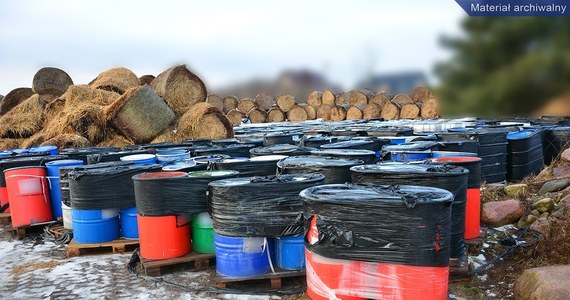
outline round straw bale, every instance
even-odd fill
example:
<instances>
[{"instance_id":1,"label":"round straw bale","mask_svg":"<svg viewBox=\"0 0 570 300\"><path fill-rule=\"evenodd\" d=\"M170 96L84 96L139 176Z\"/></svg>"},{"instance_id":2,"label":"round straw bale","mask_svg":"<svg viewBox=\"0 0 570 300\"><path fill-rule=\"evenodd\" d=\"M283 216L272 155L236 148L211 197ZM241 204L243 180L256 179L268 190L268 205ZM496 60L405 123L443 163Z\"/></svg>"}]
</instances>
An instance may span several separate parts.
<instances>
[{"instance_id":1,"label":"round straw bale","mask_svg":"<svg viewBox=\"0 0 570 300\"><path fill-rule=\"evenodd\" d=\"M329 121L331 120L331 116L332 106L326 104L322 104L316 108L316 117L321 119L324 121Z\"/></svg>"},{"instance_id":2,"label":"round straw bale","mask_svg":"<svg viewBox=\"0 0 570 300\"><path fill-rule=\"evenodd\" d=\"M306 121L308 118L306 110L302 107L297 105L294 105L287 113L287 119L292 122L299 122Z\"/></svg>"},{"instance_id":3,"label":"round straw bale","mask_svg":"<svg viewBox=\"0 0 570 300\"><path fill-rule=\"evenodd\" d=\"M401 106L398 104L391 101L386 103L382 109L381 116L383 118L386 120L393 120L398 118L400 114L400 110Z\"/></svg>"},{"instance_id":4,"label":"round straw bale","mask_svg":"<svg viewBox=\"0 0 570 300\"><path fill-rule=\"evenodd\" d=\"M242 112L237 109L233 109L226 114L226 116L231 124L234 125L240 125L242 122L243 118L247 117L246 116L246 114Z\"/></svg>"},{"instance_id":5,"label":"round straw bale","mask_svg":"<svg viewBox=\"0 0 570 300\"><path fill-rule=\"evenodd\" d=\"M56 97L62 95L66 91L69 86L73 85L73 82L70 76L64 71L60 69L51 67L44 67L35 74L33 78L32 89L34 93L39 94L50 94L56 96Z\"/></svg>"},{"instance_id":6,"label":"round straw bale","mask_svg":"<svg viewBox=\"0 0 570 300\"><path fill-rule=\"evenodd\" d=\"M63 133L80 135L88 139L93 144L97 144L104 140L106 136L106 118L103 110L103 106L90 104L83 104L73 108L66 108L63 113L48 122L44 131L47 138L51 138Z\"/></svg>"},{"instance_id":7,"label":"round straw bale","mask_svg":"<svg viewBox=\"0 0 570 300\"><path fill-rule=\"evenodd\" d=\"M173 127L167 129L150 142L152 143L150 144L161 143L169 143L176 142L177 138L176 131Z\"/></svg>"},{"instance_id":8,"label":"round straw bale","mask_svg":"<svg viewBox=\"0 0 570 300\"><path fill-rule=\"evenodd\" d=\"M37 94L35 94L22 102L4 115L0 117L0 138L27 138L38 132L42 128L44 120L44 108L46 104L44 99Z\"/></svg>"},{"instance_id":9,"label":"round straw bale","mask_svg":"<svg viewBox=\"0 0 570 300\"><path fill-rule=\"evenodd\" d=\"M413 100L417 101L421 101L421 102L425 101L429 98L431 93L430 92L429 88L425 86L418 86L413 89L410 96Z\"/></svg>"},{"instance_id":10,"label":"round straw bale","mask_svg":"<svg viewBox=\"0 0 570 300\"><path fill-rule=\"evenodd\" d=\"M364 110L363 114L363 118L366 119L373 119L380 118L381 116L382 106L376 103L372 102L368 103L370 104L367 104Z\"/></svg>"},{"instance_id":11,"label":"round straw bale","mask_svg":"<svg viewBox=\"0 0 570 300\"><path fill-rule=\"evenodd\" d=\"M265 111L257 107L255 107L248 111L247 116L251 122L252 123L265 123L266 121L266 115Z\"/></svg>"},{"instance_id":12,"label":"round straw bale","mask_svg":"<svg viewBox=\"0 0 570 300\"><path fill-rule=\"evenodd\" d=\"M67 90L60 98L64 100L66 106L71 108L85 104L89 104L100 105L104 106L112 103L118 99L121 95L115 92L98 89L94 89L87 85L71 85Z\"/></svg>"},{"instance_id":13,"label":"round straw bale","mask_svg":"<svg viewBox=\"0 0 570 300\"><path fill-rule=\"evenodd\" d=\"M415 119L419 117L420 113L420 108L414 103L410 103L412 104L406 104L402 105L400 113L400 118L403 119Z\"/></svg>"},{"instance_id":14,"label":"round straw bale","mask_svg":"<svg viewBox=\"0 0 570 300\"><path fill-rule=\"evenodd\" d=\"M177 140L198 139L217 139L232 138L234 134L232 125L219 109L207 103L198 103L190 110L182 116L179 120L177 128Z\"/></svg>"},{"instance_id":15,"label":"round straw bale","mask_svg":"<svg viewBox=\"0 0 570 300\"><path fill-rule=\"evenodd\" d=\"M286 113L290 111L296 104L295 98L293 96L289 95L282 95L277 98L276 103L279 108L284 112Z\"/></svg>"},{"instance_id":16,"label":"round straw bale","mask_svg":"<svg viewBox=\"0 0 570 300\"><path fill-rule=\"evenodd\" d=\"M151 83L155 78L155 76L153 75L144 75L139 78L139 85L146 85L144 84L150 85Z\"/></svg>"},{"instance_id":17,"label":"round straw bale","mask_svg":"<svg viewBox=\"0 0 570 300\"><path fill-rule=\"evenodd\" d=\"M206 101L207 93L206 87L201 79L193 73L184 65L179 65L168 69L159 74L151 84L151 86L159 96L161 96L175 113L177 117L185 114L194 104Z\"/></svg>"},{"instance_id":18,"label":"round straw bale","mask_svg":"<svg viewBox=\"0 0 570 300\"><path fill-rule=\"evenodd\" d=\"M392 100L392 102L399 104L401 106L405 104L411 104L415 103L409 95L405 94L397 94Z\"/></svg>"},{"instance_id":19,"label":"round straw bale","mask_svg":"<svg viewBox=\"0 0 570 300\"><path fill-rule=\"evenodd\" d=\"M334 106L331 111L331 121L341 121L346 119L347 113L346 108L342 106Z\"/></svg>"},{"instance_id":20,"label":"round straw bale","mask_svg":"<svg viewBox=\"0 0 570 300\"><path fill-rule=\"evenodd\" d=\"M46 139L47 141L46 136L42 131L40 131L28 138L23 141L20 147L24 148L28 148L38 146L40 146Z\"/></svg>"},{"instance_id":21,"label":"round straw bale","mask_svg":"<svg viewBox=\"0 0 570 300\"><path fill-rule=\"evenodd\" d=\"M277 107L273 107L268 111L266 119L268 120L266 121L270 123L275 122L282 122L286 120L286 118L285 114L282 110Z\"/></svg>"},{"instance_id":22,"label":"round straw bale","mask_svg":"<svg viewBox=\"0 0 570 300\"><path fill-rule=\"evenodd\" d=\"M106 135L106 137L103 141L96 145L99 147L113 147L124 148L128 146L134 145L134 143L123 136L115 132L116 131L109 130Z\"/></svg>"},{"instance_id":23,"label":"round straw bale","mask_svg":"<svg viewBox=\"0 0 570 300\"><path fill-rule=\"evenodd\" d=\"M316 119L316 111L314 107L310 105L306 104L299 104L299 106L303 107L307 113L307 118L308 120L312 120Z\"/></svg>"},{"instance_id":24,"label":"round straw bale","mask_svg":"<svg viewBox=\"0 0 570 300\"><path fill-rule=\"evenodd\" d=\"M361 109L360 109L356 106L350 106L347 110L346 119L349 120L355 120L362 119L363 117L363 113Z\"/></svg>"},{"instance_id":25,"label":"round straw bale","mask_svg":"<svg viewBox=\"0 0 570 300\"><path fill-rule=\"evenodd\" d=\"M374 103L382 107L388 102L390 101L390 99L386 93L382 92L379 92L375 94L374 95L369 101L369 103Z\"/></svg>"},{"instance_id":26,"label":"round straw bale","mask_svg":"<svg viewBox=\"0 0 570 300\"><path fill-rule=\"evenodd\" d=\"M237 109L243 112L247 112L251 110L251 109L255 107L255 104L253 100L249 98L244 98L246 99L241 99L238 104Z\"/></svg>"},{"instance_id":27,"label":"round straw bale","mask_svg":"<svg viewBox=\"0 0 570 300\"><path fill-rule=\"evenodd\" d=\"M206 103L208 103L212 105L221 110L223 110L223 103L224 103L223 99L216 94L211 94L207 96Z\"/></svg>"},{"instance_id":28,"label":"round straw bale","mask_svg":"<svg viewBox=\"0 0 570 300\"><path fill-rule=\"evenodd\" d=\"M353 91L350 95L349 100L349 104L352 106L356 106L359 110L363 110L368 102L368 96L369 96L366 91Z\"/></svg>"},{"instance_id":29,"label":"round straw bale","mask_svg":"<svg viewBox=\"0 0 570 300\"><path fill-rule=\"evenodd\" d=\"M16 88L8 93L0 102L0 116L5 114L13 108L25 100L29 98L34 94L31 88Z\"/></svg>"},{"instance_id":30,"label":"round straw bale","mask_svg":"<svg viewBox=\"0 0 570 300\"><path fill-rule=\"evenodd\" d=\"M263 92L258 94L255 96L254 101L257 107L264 111L268 111L273 106L275 101L274 97L268 94L268 93Z\"/></svg>"},{"instance_id":31,"label":"round straw bale","mask_svg":"<svg viewBox=\"0 0 570 300\"><path fill-rule=\"evenodd\" d=\"M140 85L139 78L130 70L121 66L116 68L112 68L99 74L94 80L89 83L92 88L115 92L121 94L122 94L129 89Z\"/></svg>"},{"instance_id":32,"label":"round straw bale","mask_svg":"<svg viewBox=\"0 0 570 300\"><path fill-rule=\"evenodd\" d=\"M223 112L226 113L227 113L232 110L238 108L239 101L237 97L235 96L233 96L229 95L231 96L226 96L223 100ZM246 112L248 111L243 111Z\"/></svg>"},{"instance_id":33,"label":"round straw bale","mask_svg":"<svg viewBox=\"0 0 570 300\"><path fill-rule=\"evenodd\" d=\"M0 138L0 150L16 149L21 147L20 145L22 144L24 140L22 139L16 139L4 138Z\"/></svg>"},{"instance_id":34,"label":"round straw bale","mask_svg":"<svg viewBox=\"0 0 570 300\"><path fill-rule=\"evenodd\" d=\"M338 92L330 90L325 90L322 95L322 104L327 104L331 106L335 106L335 103Z\"/></svg>"},{"instance_id":35,"label":"round straw bale","mask_svg":"<svg viewBox=\"0 0 570 300\"><path fill-rule=\"evenodd\" d=\"M41 146L51 145L56 146L60 149L69 148L89 147L93 145L85 138L81 136L73 134L62 134L56 136L41 143Z\"/></svg>"},{"instance_id":36,"label":"round straw bale","mask_svg":"<svg viewBox=\"0 0 570 300\"><path fill-rule=\"evenodd\" d=\"M342 92L344 93L340 93L335 99L335 105L341 106L348 105L349 105L349 100L351 95L350 93Z\"/></svg>"},{"instance_id":37,"label":"round straw bale","mask_svg":"<svg viewBox=\"0 0 570 300\"><path fill-rule=\"evenodd\" d=\"M318 91L312 91L308 96L307 100L307 104L311 106L316 107L322 104L322 93Z\"/></svg>"}]
</instances>

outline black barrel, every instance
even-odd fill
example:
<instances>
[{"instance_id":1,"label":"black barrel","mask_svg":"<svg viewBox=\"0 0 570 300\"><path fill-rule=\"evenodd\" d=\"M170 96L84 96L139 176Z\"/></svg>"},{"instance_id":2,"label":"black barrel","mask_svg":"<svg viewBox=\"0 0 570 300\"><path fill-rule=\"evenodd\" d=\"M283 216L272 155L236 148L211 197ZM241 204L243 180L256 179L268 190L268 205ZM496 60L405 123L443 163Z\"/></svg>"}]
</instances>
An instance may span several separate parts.
<instances>
[{"instance_id":1,"label":"black barrel","mask_svg":"<svg viewBox=\"0 0 570 300\"><path fill-rule=\"evenodd\" d=\"M320 156L292 156L277 162L278 169L281 174L302 173L322 173L325 177L325 183L329 184L332 183L342 183L351 182L351 176L350 169L351 167L364 164L364 162L360 160L330 157Z\"/></svg>"},{"instance_id":2,"label":"black barrel","mask_svg":"<svg viewBox=\"0 0 570 300\"><path fill-rule=\"evenodd\" d=\"M253 158L255 156L276 155L298 156L303 155L309 155L312 150L315 150L315 148L304 147L287 144L277 144L261 147L253 148L249 150L250 154Z\"/></svg>"},{"instance_id":3,"label":"black barrel","mask_svg":"<svg viewBox=\"0 0 570 300\"><path fill-rule=\"evenodd\" d=\"M197 148L194 152L195 156L206 156L211 155L222 154L227 155L233 157L249 157L250 155L249 150L256 146L252 144L230 144L232 145L225 146L201 147Z\"/></svg>"},{"instance_id":4,"label":"black barrel","mask_svg":"<svg viewBox=\"0 0 570 300\"><path fill-rule=\"evenodd\" d=\"M366 164L370 164L376 162L377 158L376 156L376 152L368 150L356 149L321 149L312 151L311 151L310 155L323 156L336 157L340 158L362 160Z\"/></svg>"}]
</instances>

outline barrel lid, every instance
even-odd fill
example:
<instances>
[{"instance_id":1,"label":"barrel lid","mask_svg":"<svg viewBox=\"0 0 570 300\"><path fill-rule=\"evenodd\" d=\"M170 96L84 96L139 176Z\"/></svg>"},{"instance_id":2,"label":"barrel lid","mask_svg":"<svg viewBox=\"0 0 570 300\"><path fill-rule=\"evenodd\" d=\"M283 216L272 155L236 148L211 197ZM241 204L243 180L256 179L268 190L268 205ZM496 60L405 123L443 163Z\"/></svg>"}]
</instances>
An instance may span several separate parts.
<instances>
[{"instance_id":1,"label":"barrel lid","mask_svg":"<svg viewBox=\"0 0 570 300\"><path fill-rule=\"evenodd\" d=\"M249 177L233 178L225 179L212 182L208 185L216 187L237 186L243 186L247 185L254 186L280 185L293 184L303 182L315 182L315 183L323 181L325 179L324 175L317 173L308 173L306 174L288 174L268 176L259 176Z\"/></svg>"},{"instance_id":2,"label":"barrel lid","mask_svg":"<svg viewBox=\"0 0 570 300\"><path fill-rule=\"evenodd\" d=\"M193 177L205 178L206 177L216 177L227 176L238 175L239 173L238 171L228 170L213 170L211 171L196 171L190 172L189 171L188 176Z\"/></svg>"},{"instance_id":3,"label":"barrel lid","mask_svg":"<svg viewBox=\"0 0 570 300\"><path fill-rule=\"evenodd\" d=\"M362 160L323 156L292 156L277 162L279 167L293 168L298 167L343 167L359 165L364 163Z\"/></svg>"},{"instance_id":4,"label":"barrel lid","mask_svg":"<svg viewBox=\"0 0 570 300\"><path fill-rule=\"evenodd\" d=\"M257 161L278 161L286 158L290 156L282 155L264 155L262 156L258 156L250 158L250 161L254 162Z\"/></svg>"},{"instance_id":5,"label":"barrel lid","mask_svg":"<svg viewBox=\"0 0 570 300\"><path fill-rule=\"evenodd\" d=\"M370 150L360 149L321 149L319 150L315 150L311 151L311 154L318 155L329 155L334 156L338 155L347 156L357 156L368 155L375 156L376 152Z\"/></svg>"},{"instance_id":6,"label":"barrel lid","mask_svg":"<svg viewBox=\"0 0 570 300\"><path fill-rule=\"evenodd\" d=\"M477 153L467 152L447 151L432 151L432 154L434 158L440 157L444 157L451 156L456 157L460 156L467 157L477 157L478 155Z\"/></svg>"},{"instance_id":7,"label":"barrel lid","mask_svg":"<svg viewBox=\"0 0 570 300\"><path fill-rule=\"evenodd\" d=\"M194 160L184 160L186 161L182 161L174 162L163 167L162 170L165 171L171 171L169 172L181 170L194 167L198 165L197 164Z\"/></svg>"},{"instance_id":8,"label":"barrel lid","mask_svg":"<svg viewBox=\"0 0 570 300\"><path fill-rule=\"evenodd\" d=\"M361 146L374 144L374 140L354 140L353 138L353 140L337 142L333 143L325 144L321 146L321 149L344 149L348 148Z\"/></svg>"},{"instance_id":9,"label":"barrel lid","mask_svg":"<svg viewBox=\"0 0 570 300\"><path fill-rule=\"evenodd\" d=\"M402 162L386 162L384 163L355 166L350 169L352 172L378 174L405 174L439 176L454 176L460 174L466 174L470 171L466 169L458 166L448 165L415 164L413 164Z\"/></svg>"},{"instance_id":10,"label":"barrel lid","mask_svg":"<svg viewBox=\"0 0 570 300\"><path fill-rule=\"evenodd\" d=\"M512 132L507 134L507 139L510 140L520 140L529 138L536 135L540 133L540 130L532 129L527 129L520 131L516 132Z\"/></svg>"},{"instance_id":11,"label":"barrel lid","mask_svg":"<svg viewBox=\"0 0 570 300\"><path fill-rule=\"evenodd\" d=\"M215 162L218 163L224 164L239 163L247 162L251 159L244 157L231 157L233 158L228 158L221 160L223 161Z\"/></svg>"},{"instance_id":12,"label":"barrel lid","mask_svg":"<svg viewBox=\"0 0 570 300\"><path fill-rule=\"evenodd\" d=\"M46 146L39 146L28 148L29 152L48 152L59 149L55 146L48 145Z\"/></svg>"},{"instance_id":13,"label":"barrel lid","mask_svg":"<svg viewBox=\"0 0 570 300\"><path fill-rule=\"evenodd\" d=\"M132 154L134 155L129 155L121 157L121 161L134 161L150 159L156 158L156 155L152 154Z\"/></svg>"},{"instance_id":14,"label":"barrel lid","mask_svg":"<svg viewBox=\"0 0 570 300\"><path fill-rule=\"evenodd\" d=\"M478 162L482 161L482 159L478 157L464 156L463 157L459 156L450 156L448 157L439 157L430 159L431 161L439 163L467 163Z\"/></svg>"},{"instance_id":15,"label":"barrel lid","mask_svg":"<svg viewBox=\"0 0 570 300\"><path fill-rule=\"evenodd\" d=\"M389 152L398 151L417 151L428 150L435 146L437 146L437 142L429 141L416 141L418 142L413 142L394 145L389 145L383 146L382 150Z\"/></svg>"},{"instance_id":16,"label":"barrel lid","mask_svg":"<svg viewBox=\"0 0 570 300\"><path fill-rule=\"evenodd\" d=\"M71 166L75 166L82 165L85 163L81 160L75 160L66 159L62 160L58 160L47 162L45 165L49 167L56 167Z\"/></svg>"},{"instance_id":17,"label":"barrel lid","mask_svg":"<svg viewBox=\"0 0 570 300\"><path fill-rule=\"evenodd\" d=\"M6 173L17 170L28 169L46 169L46 167L42 166L21 166L17 167L11 168L4 170L4 173Z\"/></svg>"},{"instance_id":18,"label":"barrel lid","mask_svg":"<svg viewBox=\"0 0 570 300\"><path fill-rule=\"evenodd\" d=\"M190 151L186 149L170 149L166 150L160 150L155 154L158 156L175 156L188 154Z\"/></svg>"},{"instance_id":19,"label":"barrel lid","mask_svg":"<svg viewBox=\"0 0 570 300\"><path fill-rule=\"evenodd\" d=\"M134 176L133 175L133 180L158 180L163 179L183 177L187 177L187 173L183 172L170 172L164 171L162 172L147 172L138 174Z\"/></svg>"}]
</instances>

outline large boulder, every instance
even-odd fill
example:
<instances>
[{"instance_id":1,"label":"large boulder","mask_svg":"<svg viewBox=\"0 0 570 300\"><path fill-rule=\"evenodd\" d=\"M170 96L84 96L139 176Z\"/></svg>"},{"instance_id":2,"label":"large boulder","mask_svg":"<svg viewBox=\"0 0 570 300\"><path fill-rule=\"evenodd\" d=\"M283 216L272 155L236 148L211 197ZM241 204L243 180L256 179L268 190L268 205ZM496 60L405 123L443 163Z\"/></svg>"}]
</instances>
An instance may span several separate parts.
<instances>
[{"instance_id":1,"label":"large boulder","mask_svg":"<svg viewBox=\"0 0 570 300\"><path fill-rule=\"evenodd\" d=\"M514 287L515 299L536 299L547 300L570 299L570 265L560 265L556 266L549 266L536 268L525 270L521 276L517 280Z\"/></svg>"},{"instance_id":2,"label":"large boulder","mask_svg":"<svg viewBox=\"0 0 570 300\"><path fill-rule=\"evenodd\" d=\"M482 204L482 214L481 218L483 223L487 224L493 227L498 227L515 222L521 218L524 213L525 209L521 201L514 199L507 200L489 202Z\"/></svg>"},{"instance_id":3,"label":"large boulder","mask_svg":"<svg viewBox=\"0 0 570 300\"><path fill-rule=\"evenodd\" d=\"M539 194L545 194L551 192L555 192L560 191L564 189L569 186L570 186L570 178L561 178L563 179L558 179L552 180L545 182L539 191Z\"/></svg>"},{"instance_id":4,"label":"large boulder","mask_svg":"<svg viewBox=\"0 0 570 300\"><path fill-rule=\"evenodd\" d=\"M504 190L505 194L510 197L517 197L526 195L528 192L528 185L524 184L513 184L505 187Z\"/></svg>"}]
</instances>

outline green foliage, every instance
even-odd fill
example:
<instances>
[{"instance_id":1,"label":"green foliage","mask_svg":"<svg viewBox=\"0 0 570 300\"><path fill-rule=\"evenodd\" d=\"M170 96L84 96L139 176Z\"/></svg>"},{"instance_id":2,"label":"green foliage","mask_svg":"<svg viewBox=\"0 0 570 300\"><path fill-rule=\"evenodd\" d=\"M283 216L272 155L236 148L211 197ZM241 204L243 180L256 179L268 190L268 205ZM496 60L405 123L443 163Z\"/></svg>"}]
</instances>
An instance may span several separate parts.
<instances>
[{"instance_id":1,"label":"green foliage","mask_svg":"<svg viewBox=\"0 0 570 300\"><path fill-rule=\"evenodd\" d=\"M453 52L454 56L451 60L436 66L436 71L442 83L438 92L442 101L443 115L512 116L525 116L535 111L550 99L570 90L570 18L522 17L511 18L499 17L469 17L462 22L464 37L443 38L442 44Z\"/></svg>"}]
</instances>

